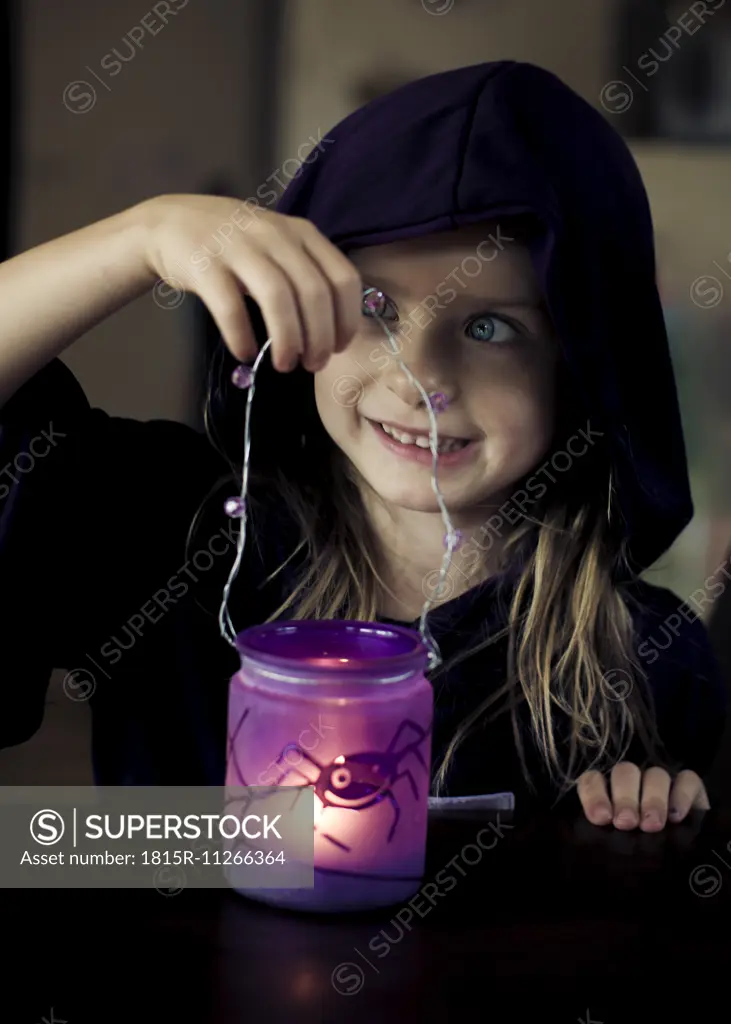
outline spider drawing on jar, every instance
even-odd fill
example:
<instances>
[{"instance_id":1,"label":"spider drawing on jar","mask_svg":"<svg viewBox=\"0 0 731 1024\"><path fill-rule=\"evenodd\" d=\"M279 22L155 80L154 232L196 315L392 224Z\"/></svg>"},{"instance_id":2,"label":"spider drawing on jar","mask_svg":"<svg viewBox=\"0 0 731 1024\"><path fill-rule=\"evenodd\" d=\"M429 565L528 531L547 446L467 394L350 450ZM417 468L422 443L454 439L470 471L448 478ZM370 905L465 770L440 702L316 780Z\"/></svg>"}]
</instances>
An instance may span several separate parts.
<instances>
[{"instance_id":1,"label":"spider drawing on jar","mask_svg":"<svg viewBox=\"0 0 731 1024\"><path fill-rule=\"evenodd\" d=\"M306 780L302 785L290 787L301 790L312 787L323 806L322 816L329 807L361 811L387 799L395 812L386 842L391 842L395 834L402 811L392 788L401 779L407 779L415 801L419 801L419 791L411 770L401 765L407 757L413 756L428 777L428 767L419 748L430 734L431 726L426 730L409 718L400 723L385 751L368 751L338 756L324 765L296 743L290 743L285 746L274 763L284 769L273 785L279 786L294 772ZM288 762L286 757L293 752L299 756L299 764L306 760L316 770L317 775L313 780L304 771ZM349 853L350 847L323 832L325 838ZM408 729L415 738L399 746L400 739ZM248 713L247 709L239 723L236 735ZM241 785L246 785L236 765ZM232 742L229 748L235 763Z\"/></svg>"}]
</instances>

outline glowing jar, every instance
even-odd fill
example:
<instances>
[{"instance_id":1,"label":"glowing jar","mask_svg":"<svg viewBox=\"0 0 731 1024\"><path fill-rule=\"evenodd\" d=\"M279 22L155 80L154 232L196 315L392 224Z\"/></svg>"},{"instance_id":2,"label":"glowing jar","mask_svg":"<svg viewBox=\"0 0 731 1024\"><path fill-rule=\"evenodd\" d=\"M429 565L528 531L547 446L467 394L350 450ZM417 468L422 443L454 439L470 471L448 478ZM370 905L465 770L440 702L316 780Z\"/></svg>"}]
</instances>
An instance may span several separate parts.
<instances>
[{"instance_id":1,"label":"glowing jar","mask_svg":"<svg viewBox=\"0 0 731 1024\"><path fill-rule=\"evenodd\" d=\"M410 898L418 889L424 872L430 768L433 691L424 674L428 654L419 633L405 628L367 622L318 620L272 623L246 630L236 638L243 665L229 687L227 786L311 786L315 793L314 850L314 889L237 889L252 898L284 906L323 911L353 910L389 905Z\"/></svg>"}]
</instances>

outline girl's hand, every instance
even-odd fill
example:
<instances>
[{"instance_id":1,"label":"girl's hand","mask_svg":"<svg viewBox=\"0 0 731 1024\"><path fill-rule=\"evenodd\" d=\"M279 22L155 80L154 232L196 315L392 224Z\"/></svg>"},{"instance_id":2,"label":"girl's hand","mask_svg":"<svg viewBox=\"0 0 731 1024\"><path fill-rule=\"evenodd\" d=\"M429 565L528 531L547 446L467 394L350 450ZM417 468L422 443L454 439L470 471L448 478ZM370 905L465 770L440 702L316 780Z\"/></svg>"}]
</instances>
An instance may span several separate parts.
<instances>
[{"instance_id":1,"label":"girl's hand","mask_svg":"<svg viewBox=\"0 0 731 1024\"><path fill-rule=\"evenodd\" d=\"M643 773L636 765L622 761L611 770L608 789L605 777L598 771L588 771L578 779L577 792L587 819L594 825L614 824L617 829L630 830L639 827L645 832L655 832L663 829L668 819L673 823L682 822L691 809L709 810L710 805L704 784L695 772L687 770L680 772L673 781L664 769L653 767Z\"/></svg>"},{"instance_id":2,"label":"girl's hand","mask_svg":"<svg viewBox=\"0 0 731 1024\"><path fill-rule=\"evenodd\" d=\"M355 266L308 220L270 212L239 200L201 195L166 195L147 200L137 208L144 228L146 260L152 274L174 288L197 294L208 308L229 350L241 361L253 361L258 351L243 296L248 294L259 304L272 343L271 354L274 367L283 372L293 369L301 357L304 367L313 372L322 368L334 352L344 350L358 328L361 316L362 284Z\"/></svg>"}]
</instances>

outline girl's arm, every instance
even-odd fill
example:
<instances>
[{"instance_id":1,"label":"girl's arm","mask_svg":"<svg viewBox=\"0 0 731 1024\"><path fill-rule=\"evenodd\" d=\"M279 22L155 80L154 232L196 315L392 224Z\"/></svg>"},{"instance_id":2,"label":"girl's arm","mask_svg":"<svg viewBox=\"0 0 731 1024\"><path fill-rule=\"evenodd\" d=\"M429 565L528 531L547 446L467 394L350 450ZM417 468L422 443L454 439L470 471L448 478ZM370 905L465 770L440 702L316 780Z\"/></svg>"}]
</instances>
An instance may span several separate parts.
<instances>
[{"instance_id":1,"label":"girl's arm","mask_svg":"<svg viewBox=\"0 0 731 1024\"><path fill-rule=\"evenodd\" d=\"M344 349L357 329L360 315L361 281L353 264L308 221L250 207L234 199L190 195L157 197L15 257L0 265L0 407L27 381L83 333L163 279L175 278L185 290L196 293L208 308L231 352L243 361L255 358L257 348L243 296L249 293L260 306L272 342L272 360L281 372L294 368L300 357L310 371L322 368L332 353ZM211 246L218 252L213 259L205 255Z\"/></svg>"},{"instance_id":2,"label":"girl's arm","mask_svg":"<svg viewBox=\"0 0 731 1024\"><path fill-rule=\"evenodd\" d=\"M39 370L88 330L151 287L155 279L144 258L144 230L136 209L131 209L39 246L0 264L0 407Z\"/></svg>"}]
</instances>

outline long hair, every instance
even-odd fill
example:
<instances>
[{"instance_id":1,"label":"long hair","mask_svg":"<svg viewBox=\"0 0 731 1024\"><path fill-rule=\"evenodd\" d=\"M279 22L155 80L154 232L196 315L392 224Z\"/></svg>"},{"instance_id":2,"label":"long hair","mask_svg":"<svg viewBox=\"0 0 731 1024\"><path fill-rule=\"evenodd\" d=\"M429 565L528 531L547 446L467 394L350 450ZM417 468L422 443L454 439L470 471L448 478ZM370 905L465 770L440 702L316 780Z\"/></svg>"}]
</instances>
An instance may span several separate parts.
<instances>
[{"instance_id":1,"label":"long hair","mask_svg":"<svg viewBox=\"0 0 731 1024\"><path fill-rule=\"evenodd\" d=\"M600 445L578 463L505 536L501 551L502 567L520 565L501 629L429 673L431 682L490 645L507 640L504 682L471 712L456 730L433 777L434 792L444 792L457 750L474 728L509 712L516 744L528 785L534 786L527 766L525 729L518 718L521 705L527 710L530 737L551 780L562 794L573 786L581 773L592 768L605 770L625 757L633 740L639 741L653 764L668 764L656 727L651 695L635 653L637 641L631 607L634 575L627 557L608 450ZM328 437L316 411L312 376L296 370L290 375L277 374L280 400L255 396L260 444L252 443L251 490L283 504L297 528L298 541L266 583L294 562L300 569L287 597L265 621L337 618L366 621L377 619L380 599L387 589L377 539L371 527L352 464ZM212 442L222 452L220 435L212 436L210 407L215 388L208 394L206 424ZM562 414L556 436L576 421L574 412ZM232 470L240 470L236 455L228 457ZM277 373L262 363L262 378ZM234 413L241 435L241 406ZM571 408L564 400L558 408Z\"/></svg>"}]
</instances>

